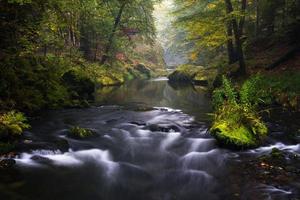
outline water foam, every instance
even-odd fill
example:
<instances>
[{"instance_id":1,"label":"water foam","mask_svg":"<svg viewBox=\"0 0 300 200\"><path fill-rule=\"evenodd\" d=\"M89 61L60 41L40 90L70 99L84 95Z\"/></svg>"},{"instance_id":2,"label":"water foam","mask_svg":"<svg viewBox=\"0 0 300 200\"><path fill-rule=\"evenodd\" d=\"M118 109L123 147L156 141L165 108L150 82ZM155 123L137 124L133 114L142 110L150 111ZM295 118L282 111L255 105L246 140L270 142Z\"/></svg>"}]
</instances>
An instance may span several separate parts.
<instances>
[{"instance_id":1,"label":"water foam","mask_svg":"<svg viewBox=\"0 0 300 200\"><path fill-rule=\"evenodd\" d=\"M74 151L70 150L69 152L63 153L59 151L44 151L46 150L38 151L34 151L31 153L25 153L21 154L19 158L16 158L17 164L21 165L30 166L37 166L35 167L49 165L62 166L71 167L84 165L85 163L90 162L100 165L106 169L107 175L112 174L118 166L118 164L114 162L108 150L92 149L90 150ZM41 160L46 161L48 162L41 162Z\"/></svg>"}]
</instances>

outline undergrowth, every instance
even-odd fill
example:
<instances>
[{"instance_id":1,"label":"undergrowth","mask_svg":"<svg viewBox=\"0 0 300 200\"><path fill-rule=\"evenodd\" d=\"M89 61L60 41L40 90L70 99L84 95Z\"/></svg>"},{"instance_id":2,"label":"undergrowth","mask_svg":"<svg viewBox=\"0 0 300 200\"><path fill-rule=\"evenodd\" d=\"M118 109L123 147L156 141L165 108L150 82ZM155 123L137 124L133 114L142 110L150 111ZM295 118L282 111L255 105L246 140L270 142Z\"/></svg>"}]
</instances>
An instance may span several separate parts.
<instances>
[{"instance_id":1,"label":"undergrowth","mask_svg":"<svg viewBox=\"0 0 300 200\"><path fill-rule=\"evenodd\" d=\"M256 109L257 107L257 101L256 97L252 95L256 89L252 85L253 82L245 82L240 90L239 90L233 86L230 80L223 76L223 85L219 88L214 91L213 96L213 103L215 110L214 121L210 131L217 139L220 143L231 146L244 148L249 147L255 146L259 144L267 134L267 128L260 118L258 113Z\"/></svg>"}]
</instances>

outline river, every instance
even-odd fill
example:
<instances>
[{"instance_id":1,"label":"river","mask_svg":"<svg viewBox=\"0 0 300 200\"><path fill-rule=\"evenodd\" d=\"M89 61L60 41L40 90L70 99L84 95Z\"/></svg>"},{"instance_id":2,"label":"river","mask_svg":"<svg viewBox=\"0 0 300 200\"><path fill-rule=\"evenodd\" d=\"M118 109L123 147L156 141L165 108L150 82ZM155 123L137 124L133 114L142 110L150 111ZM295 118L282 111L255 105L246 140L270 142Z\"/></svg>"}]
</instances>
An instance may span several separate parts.
<instances>
[{"instance_id":1,"label":"river","mask_svg":"<svg viewBox=\"0 0 300 200\"><path fill-rule=\"evenodd\" d=\"M26 146L15 156L16 166L5 174L0 174L0 199L59 200L192 200L255 199L297 199L299 192L299 183L295 182L285 188L278 187L269 183L257 183L254 177L243 175L243 165L244 161L270 152L273 147L298 154L300 150L299 144L287 143L281 143L273 138L266 146L252 150L238 151L227 150L219 147L207 131L211 121L211 110L210 99L205 88L188 86L180 87L168 84L165 78L146 81L134 81L122 86L99 88L96 94L96 102L94 107L83 109L69 109L43 112L39 119L33 120L31 130L24 133ZM74 125L91 129L97 133L97 137L82 140L78 140L68 137L68 129Z\"/></svg>"}]
</instances>

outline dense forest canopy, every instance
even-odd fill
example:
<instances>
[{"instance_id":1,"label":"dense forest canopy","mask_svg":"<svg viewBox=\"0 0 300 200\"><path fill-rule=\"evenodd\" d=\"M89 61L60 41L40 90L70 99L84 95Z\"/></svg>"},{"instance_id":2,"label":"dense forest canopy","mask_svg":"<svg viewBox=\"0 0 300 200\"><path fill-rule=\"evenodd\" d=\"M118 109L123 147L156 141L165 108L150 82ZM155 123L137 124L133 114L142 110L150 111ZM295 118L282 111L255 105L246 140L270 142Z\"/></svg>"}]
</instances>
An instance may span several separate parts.
<instances>
[{"instance_id":1,"label":"dense forest canopy","mask_svg":"<svg viewBox=\"0 0 300 200\"><path fill-rule=\"evenodd\" d=\"M132 43L130 37L138 33L141 39L147 42L153 43L155 34L154 20L152 14L154 1L120 1L116 0L104 1L96 1L92 0L82 1L78 0L58 1L1 1L1 53L18 53L22 54L39 53L54 53L58 55L62 54L64 50L68 49L72 50L81 49L88 58L95 58L104 54L109 57L114 52L120 51Z\"/></svg>"},{"instance_id":2,"label":"dense forest canopy","mask_svg":"<svg viewBox=\"0 0 300 200\"><path fill-rule=\"evenodd\" d=\"M245 55L245 48L256 40L267 38L275 40L282 38L288 39L290 43L299 42L300 2L296 0L281 0L277 1L267 0L221 0L205 1L207 0L190 1L174 0L175 8L174 14L177 18L175 25L185 30L187 34L186 41L191 43L190 54L190 60L197 61L207 64L218 55L227 51L228 60L229 64L239 61L241 72L245 71L245 63L244 59Z\"/></svg>"},{"instance_id":3,"label":"dense forest canopy","mask_svg":"<svg viewBox=\"0 0 300 200\"><path fill-rule=\"evenodd\" d=\"M155 40L156 34L153 14L154 6L158 1L140 0L83 0L54 0L48 1L40 0L16 1L0 0L0 7L0 55L1 65L0 90L4 107L12 107L17 106L28 109L43 107L47 105L58 105L73 95L66 91L73 89L62 87L61 81L65 73L72 70L81 76L103 85L120 84L126 80L141 75L135 71L141 71L148 76L150 70L139 67L130 69L140 63L159 69L164 63L160 55L160 47ZM111 65L110 69L103 67ZM45 82L40 82L41 78Z\"/></svg>"}]
</instances>

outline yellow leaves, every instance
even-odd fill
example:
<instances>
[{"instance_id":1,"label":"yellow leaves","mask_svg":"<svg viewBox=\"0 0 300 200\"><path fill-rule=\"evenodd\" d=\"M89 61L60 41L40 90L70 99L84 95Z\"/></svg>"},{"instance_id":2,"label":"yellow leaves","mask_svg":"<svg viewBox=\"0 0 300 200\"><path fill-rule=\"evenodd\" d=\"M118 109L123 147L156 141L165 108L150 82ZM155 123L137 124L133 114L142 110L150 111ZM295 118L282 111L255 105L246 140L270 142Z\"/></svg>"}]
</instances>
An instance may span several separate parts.
<instances>
[{"instance_id":1,"label":"yellow leaves","mask_svg":"<svg viewBox=\"0 0 300 200\"><path fill-rule=\"evenodd\" d=\"M212 3L210 3L207 5L207 9L212 9L216 8L216 5Z\"/></svg>"},{"instance_id":2,"label":"yellow leaves","mask_svg":"<svg viewBox=\"0 0 300 200\"><path fill-rule=\"evenodd\" d=\"M50 30L55 31L57 31L58 30L56 25L52 24L49 26Z\"/></svg>"},{"instance_id":3,"label":"yellow leaves","mask_svg":"<svg viewBox=\"0 0 300 200\"><path fill-rule=\"evenodd\" d=\"M190 58L192 61L196 61L198 58L198 53L197 52L193 52L192 54L191 52Z\"/></svg>"}]
</instances>

